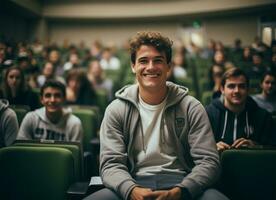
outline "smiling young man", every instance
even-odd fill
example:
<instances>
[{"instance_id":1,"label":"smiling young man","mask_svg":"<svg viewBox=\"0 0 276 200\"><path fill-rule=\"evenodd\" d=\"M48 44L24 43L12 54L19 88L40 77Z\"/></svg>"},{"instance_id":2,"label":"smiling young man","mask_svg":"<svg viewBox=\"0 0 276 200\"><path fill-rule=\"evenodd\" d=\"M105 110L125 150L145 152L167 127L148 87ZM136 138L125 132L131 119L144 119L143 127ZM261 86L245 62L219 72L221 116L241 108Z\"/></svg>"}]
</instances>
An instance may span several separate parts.
<instances>
[{"instance_id":1,"label":"smiling young man","mask_svg":"<svg viewBox=\"0 0 276 200\"><path fill-rule=\"evenodd\" d=\"M101 149L100 156L100 174L106 188L93 194L85 199L97 199L116 200L120 199L141 200L153 199L180 200L196 199L207 200L222 200L227 199L224 195L213 189L208 189L217 179L219 172L219 158L208 117L202 105L195 99L187 94L189 89L166 81L167 75L171 69L172 42L167 38L156 32L140 32L130 42L132 69L136 76L137 84L126 86L116 93L116 99L107 107L101 127L100 134Z\"/></svg>"},{"instance_id":2,"label":"smiling young man","mask_svg":"<svg viewBox=\"0 0 276 200\"><path fill-rule=\"evenodd\" d=\"M273 122L270 114L266 111L260 108L250 96L248 96L249 90L249 80L246 74L240 68L232 68L225 72L222 78L221 87L222 95L220 99L216 99L206 108L212 127L217 144L218 151L223 151L231 148L252 147L258 144L266 145L275 143L271 139L276 137L273 134Z\"/></svg>"},{"instance_id":3,"label":"smiling young man","mask_svg":"<svg viewBox=\"0 0 276 200\"><path fill-rule=\"evenodd\" d=\"M48 80L42 87L40 96L43 107L36 110L28 113L24 118L20 127L17 139L24 139L37 140L42 139L64 141L75 141L82 142L82 127L81 122L79 118L72 114L70 109L66 109L63 107L65 100L66 93L65 86L61 82L53 80Z\"/></svg>"}]
</instances>

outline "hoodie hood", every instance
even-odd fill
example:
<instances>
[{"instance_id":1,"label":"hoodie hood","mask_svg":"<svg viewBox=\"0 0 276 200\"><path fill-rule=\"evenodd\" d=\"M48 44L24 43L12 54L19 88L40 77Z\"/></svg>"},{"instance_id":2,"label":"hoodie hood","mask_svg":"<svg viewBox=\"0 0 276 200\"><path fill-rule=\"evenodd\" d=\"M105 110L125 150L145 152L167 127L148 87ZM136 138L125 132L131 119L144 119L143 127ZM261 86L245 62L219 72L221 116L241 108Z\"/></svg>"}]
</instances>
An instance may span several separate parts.
<instances>
[{"instance_id":1,"label":"hoodie hood","mask_svg":"<svg viewBox=\"0 0 276 200\"><path fill-rule=\"evenodd\" d=\"M189 90L186 87L175 84L171 82L167 82L166 84L168 89L167 98L167 102L166 107L168 107L175 104L181 100L187 95ZM134 84L132 85L128 85L124 87L115 93L115 96L116 98L128 101L132 103L137 107L138 106L137 103L139 101L138 92L138 88L139 88L138 84Z\"/></svg>"},{"instance_id":2,"label":"hoodie hood","mask_svg":"<svg viewBox=\"0 0 276 200\"><path fill-rule=\"evenodd\" d=\"M45 105L44 107L37 109L34 111L35 115L36 115L43 121L47 123L53 123L47 118L46 114L46 110ZM59 122L66 120L68 116L72 113L72 109L69 107L64 107L63 110L63 115L62 120L61 120L57 123L61 123Z\"/></svg>"},{"instance_id":3,"label":"hoodie hood","mask_svg":"<svg viewBox=\"0 0 276 200\"><path fill-rule=\"evenodd\" d=\"M5 110L9 107L9 103L8 100L4 99L0 99L0 112L1 112Z\"/></svg>"}]
</instances>

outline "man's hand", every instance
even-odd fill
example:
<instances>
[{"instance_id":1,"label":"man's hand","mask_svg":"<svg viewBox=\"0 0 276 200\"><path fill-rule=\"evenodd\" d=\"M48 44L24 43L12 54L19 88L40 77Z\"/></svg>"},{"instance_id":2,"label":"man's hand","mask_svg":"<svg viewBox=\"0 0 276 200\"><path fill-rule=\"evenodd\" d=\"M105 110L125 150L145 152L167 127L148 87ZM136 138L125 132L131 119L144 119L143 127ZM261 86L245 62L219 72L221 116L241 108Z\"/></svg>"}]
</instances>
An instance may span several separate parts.
<instances>
[{"instance_id":1,"label":"man's hand","mask_svg":"<svg viewBox=\"0 0 276 200\"><path fill-rule=\"evenodd\" d=\"M230 149L231 148L229 144L228 146L228 144L221 141L216 144L217 148L218 151L221 152L227 149Z\"/></svg>"},{"instance_id":2,"label":"man's hand","mask_svg":"<svg viewBox=\"0 0 276 200\"><path fill-rule=\"evenodd\" d=\"M152 196L151 196L153 192L152 191L151 189L147 188L138 187L134 187L131 192L130 196L130 200L153 200Z\"/></svg>"},{"instance_id":3,"label":"man's hand","mask_svg":"<svg viewBox=\"0 0 276 200\"><path fill-rule=\"evenodd\" d=\"M178 187L174 187L176 188L173 188L169 190L159 190L152 192L152 196L151 194L152 199L157 200L181 200L181 189Z\"/></svg>"},{"instance_id":4,"label":"man's hand","mask_svg":"<svg viewBox=\"0 0 276 200\"><path fill-rule=\"evenodd\" d=\"M233 148L247 147L251 147L255 146L255 144L252 140L243 138L238 138L240 139L235 140L233 144L230 146Z\"/></svg>"},{"instance_id":5,"label":"man's hand","mask_svg":"<svg viewBox=\"0 0 276 200\"><path fill-rule=\"evenodd\" d=\"M178 187L173 188L169 190L160 190L152 191L151 189L138 187L134 187L130 195L130 200L181 200L181 189Z\"/></svg>"}]
</instances>

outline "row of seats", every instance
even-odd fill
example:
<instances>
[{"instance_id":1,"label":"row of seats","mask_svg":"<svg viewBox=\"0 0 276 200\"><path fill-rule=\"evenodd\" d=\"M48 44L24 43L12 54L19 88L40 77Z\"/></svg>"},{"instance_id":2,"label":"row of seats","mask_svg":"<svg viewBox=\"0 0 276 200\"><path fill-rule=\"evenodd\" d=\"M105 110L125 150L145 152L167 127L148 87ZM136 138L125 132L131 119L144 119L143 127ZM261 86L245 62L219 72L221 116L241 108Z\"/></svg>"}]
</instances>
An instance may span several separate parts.
<instances>
[{"instance_id":1,"label":"row of seats","mask_svg":"<svg viewBox=\"0 0 276 200\"><path fill-rule=\"evenodd\" d=\"M80 199L94 190L88 187L88 182L75 182L79 180L77 169L81 165L76 162L81 162L75 154L73 150L64 144L48 145L43 145L39 148L37 148L38 143L30 144L17 143L16 145L0 149L0 189L1 199L26 199L30 200L35 199L55 200L72 199ZM260 147L253 149L225 150L221 155L222 174L220 179L216 186L220 190L232 200L245 200L243 199L257 200L261 199L272 200L276 200L276 149ZM79 186L75 188L71 186Z\"/></svg>"}]
</instances>

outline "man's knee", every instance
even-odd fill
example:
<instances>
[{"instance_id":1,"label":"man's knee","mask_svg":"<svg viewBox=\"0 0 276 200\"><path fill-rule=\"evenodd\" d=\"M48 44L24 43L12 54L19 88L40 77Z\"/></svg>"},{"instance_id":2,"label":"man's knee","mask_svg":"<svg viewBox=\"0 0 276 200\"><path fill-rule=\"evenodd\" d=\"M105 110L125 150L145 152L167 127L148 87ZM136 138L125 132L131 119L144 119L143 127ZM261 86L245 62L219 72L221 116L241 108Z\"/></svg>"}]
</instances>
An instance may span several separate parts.
<instances>
[{"instance_id":1,"label":"man's knee","mask_svg":"<svg viewBox=\"0 0 276 200\"><path fill-rule=\"evenodd\" d=\"M215 189L208 189L197 199L200 200L229 200L229 198L228 198L223 194L217 190Z\"/></svg>"},{"instance_id":2,"label":"man's knee","mask_svg":"<svg viewBox=\"0 0 276 200\"><path fill-rule=\"evenodd\" d=\"M98 191L90 195L83 199L84 200L122 200L117 196L118 195L111 190L106 188L105 188L103 189Z\"/></svg>"}]
</instances>

